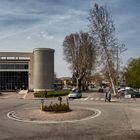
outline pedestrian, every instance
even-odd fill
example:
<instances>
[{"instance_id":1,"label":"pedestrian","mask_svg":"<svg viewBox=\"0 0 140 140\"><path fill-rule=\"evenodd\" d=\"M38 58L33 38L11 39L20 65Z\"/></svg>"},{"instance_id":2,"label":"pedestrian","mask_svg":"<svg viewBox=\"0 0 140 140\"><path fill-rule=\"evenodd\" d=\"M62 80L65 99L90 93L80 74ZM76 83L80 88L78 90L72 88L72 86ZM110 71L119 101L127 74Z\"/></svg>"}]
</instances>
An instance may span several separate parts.
<instances>
[{"instance_id":1,"label":"pedestrian","mask_svg":"<svg viewBox=\"0 0 140 140\"><path fill-rule=\"evenodd\" d=\"M106 91L105 96L105 103L108 99L108 93Z\"/></svg>"},{"instance_id":2,"label":"pedestrian","mask_svg":"<svg viewBox=\"0 0 140 140\"><path fill-rule=\"evenodd\" d=\"M111 102L111 87L110 86L105 88L107 89L104 91L106 91L105 94L105 103L106 101Z\"/></svg>"},{"instance_id":3,"label":"pedestrian","mask_svg":"<svg viewBox=\"0 0 140 140\"><path fill-rule=\"evenodd\" d=\"M105 92L105 102L108 101L108 95L109 87L106 87Z\"/></svg>"},{"instance_id":4,"label":"pedestrian","mask_svg":"<svg viewBox=\"0 0 140 140\"><path fill-rule=\"evenodd\" d=\"M109 90L108 97L108 101L111 102L111 92Z\"/></svg>"}]
</instances>

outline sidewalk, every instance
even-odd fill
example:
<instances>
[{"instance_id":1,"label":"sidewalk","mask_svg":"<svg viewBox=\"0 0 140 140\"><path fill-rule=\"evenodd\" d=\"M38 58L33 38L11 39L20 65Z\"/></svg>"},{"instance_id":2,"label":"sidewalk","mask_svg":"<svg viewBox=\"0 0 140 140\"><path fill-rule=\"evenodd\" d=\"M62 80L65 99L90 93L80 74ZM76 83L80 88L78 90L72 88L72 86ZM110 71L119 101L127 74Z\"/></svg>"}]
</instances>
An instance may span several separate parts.
<instances>
[{"instance_id":1,"label":"sidewalk","mask_svg":"<svg viewBox=\"0 0 140 140\"><path fill-rule=\"evenodd\" d=\"M32 100L40 100L42 98L40 97L34 97L34 92L28 92L25 97L25 95L21 95L24 97L22 97L23 99ZM46 98L46 100L50 100L58 98L56 97L49 97L51 98Z\"/></svg>"},{"instance_id":2,"label":"sidewalk","mask_svg":"<svg viewBox=\"0 0 140 140\"><path fill-rule=\"evenodd\" d=\"M24 96L24 99L30 99L28 100L33 99L37 99L39 98L35 98L33 94L35 93L33 92L29 92L25 95L27 96Z\"/></svg>"},{"instance_id":3,"label":"sidewalk","mask_svg":"<svg viewBox=\"0 0 140 140\"><path fill-rule=\"evenodd\" d=\"M22 96L17 94L19 93L13 92L2 92L2 95L0 95L0 99L4 99L13 98L20 98Z\"/></svg>"}]
</instances>

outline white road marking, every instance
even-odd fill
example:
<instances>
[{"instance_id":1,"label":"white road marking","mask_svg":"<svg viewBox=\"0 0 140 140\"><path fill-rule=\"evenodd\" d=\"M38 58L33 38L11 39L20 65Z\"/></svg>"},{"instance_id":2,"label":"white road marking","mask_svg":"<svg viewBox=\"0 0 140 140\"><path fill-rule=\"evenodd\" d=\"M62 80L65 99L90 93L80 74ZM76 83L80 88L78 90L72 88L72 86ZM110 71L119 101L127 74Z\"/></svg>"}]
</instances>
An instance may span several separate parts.
<instances>
[{"instance_id":1,"label":"white road marking","mask_svg":"<svg viewBox=\"0 0 140 140\"><path fill-rule=\"evenodd\" d=\"M80 100L78 99L73 99L76 100Z\"/></svg>"},{"instance_id":2,"label":"white road marking","mask_svg":"<svg viewBox=\"0 0 140 140\"><path fill-rule=\"evenodd\" d=\"M80 100L85 100L85 98L81 98ZM78 100L79 100L79 99L78 98Z\"/></svg>"},{"instance_id":3,"label":"white road marking","mask_svg":"<svg viewBox=\"0 0 140 140\"><path fill-rule=\"evenodd\" d=\"M73 120L59 121L45 121L37 120L33 121L26 119L24 119L20 118L15 115L15 111L10 111L8 114L7 112L7 117L10 119L12 119L16 121L30 123L46 124L56 123L54 124L63 123L73 123L77 122L84 121L98 117L100 114L101 116L101 111L97 109L90 108L86 108L84 109L90 110L95 112L96 113L88 117L78 120Z\"/></svg>"},{"instance_id":4,"label":"white road marking","mask_svg":"<svg viewBox=\"0 0 140 140\"><path fill-rule=\"evenodd\" d=\"M92 98L86 97L88 98L84 98L76 99L74 100L78 100L81 101L79 100L84 101L90 100L99 101L104 101L106 99L102 98L98 98L100 97L94 98L90 97ZM113 98L111 101L115 101Z\"/></svg>"},{"instance_id":5,"label":"white road marking","mask_svg":"<svg viewBox=\"0 0 140 140\"><path fill-rule=\"evenodd\" d=\"M25 95L21 98L25 99L27 95L27 93L25 93Z\"/></svg>"}]
</instances>

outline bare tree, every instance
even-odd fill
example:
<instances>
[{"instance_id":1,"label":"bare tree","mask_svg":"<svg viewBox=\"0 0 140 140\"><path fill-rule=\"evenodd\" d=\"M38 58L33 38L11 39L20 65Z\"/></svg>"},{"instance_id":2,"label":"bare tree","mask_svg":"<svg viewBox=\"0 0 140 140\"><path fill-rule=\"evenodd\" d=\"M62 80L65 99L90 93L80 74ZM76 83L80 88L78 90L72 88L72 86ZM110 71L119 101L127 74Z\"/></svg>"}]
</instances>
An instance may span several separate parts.
<instances>
[{"instance_id":1,"label":"bare tree","mask_svg":"<svg viewBox=\"0 0 140 140\"><path fill-rule=\"evenodd\" d=\"M113 76L111 70L113 69L110 67L114 66L113 56L114 56L112 52L115 48L117 44L117 41L114 35L115 29L114 24L111 18L110 14L107 9L107 8L102 6L98 6L98 4L96 4L93 6L95 7L90 10L89 22L90 20L90 30L93 37L96 41L96 43L98 46L99 53L102 60L102 62L104 62L108 72L109 78L113 91L114 95L116 95L115 88L113 80Z\"/></svg>"},{"instance_id":2,"label":"bare tree","mask_svg":"<svg viewBox=\"0 0 140 140\"><path fill-rule=\"evenodd\" d=\"M64 58L70 65L70 67L74 76L76 79L76 84L79 89L81 89L81 84L82 80L86 78L88 74L89 76L93 67L95 62L96 56L96 52L95 43L92 37L87 33L82 32L78 33L71 34L65 37L63 44Z\"/></svg>"},{"instance_id":3,"label":"bare tree","mask_svg":"<svg viewBox=\"0 0 140 140\"><path fill-rule=\"evenodd\" d=\"M115 52L116 56L116 65L117 79L118 83L119 81L119 79L121 74L120 70L121 64L121 56L123 52L127 51L127 47L126 49L125 44L121 44L119 47L119 44L116 48L116 54Z\"/></svg>"},{"instance_id":4,"label":"bare tree","mask_svg":"<svg viewBox=\"0 0 140 140\"><path fill-rule=\"evenodd\" d=\"M111 51L110 49L111 55L110 53L111 57L111 61L112 59L110 67L111 71L111 73L113 80L116 86L117 85L118 85L120 74L120 70L121 60L121 56L123 52L127 50L127 49L124 44L119 45L117 42L114 47L112 47ZM108 75L108 71L106 71L107 76ZM105 67L107 67L106 65ZM105 69L104 70L105 72Z\"/></svg>"}]
</instances>

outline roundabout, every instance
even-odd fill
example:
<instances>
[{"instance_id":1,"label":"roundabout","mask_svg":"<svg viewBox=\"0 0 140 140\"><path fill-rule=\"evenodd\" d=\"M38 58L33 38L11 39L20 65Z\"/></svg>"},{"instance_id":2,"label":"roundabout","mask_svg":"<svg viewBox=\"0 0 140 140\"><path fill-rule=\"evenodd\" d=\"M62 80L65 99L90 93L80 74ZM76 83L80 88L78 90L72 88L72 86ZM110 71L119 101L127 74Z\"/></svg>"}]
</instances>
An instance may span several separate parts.
<instances>
[{"instance_id":1,"label":"roundabout","mask_svg":"<svg viewBox=\"0 0 140 140\"><path fill-rule=\"evenodd\" d=\"M90 108L86 108L76 107L76 109L72 109L71 111L58 113L41 111L40 108L35 107L33 108L25 108L21 110L17 111L11 111L7 113L7 117L10 119L20 122L31 123L45 124L58 123L73 123L81 121L84 121L98 117L101 113L101 111L97 109Z\"/></svg>"},{"instance_id":2,"label":"roundabout","mask_svg":"<svg viewBox=\"0 0 140 140\"><path fill-rule=\"evenodd\" d=\"M99 140L104 139L106 140L111 139L116 140L120 139L129 140L139 140L140 136L140 125L139 127L140 122L139 118L140 112L139 107L140 109L140 100L133 101L125 100L120 100L122 101L107 103L109 102L90 100L90 98L94 98L102 96L101 99L105 94L85 93L84 96L86 97L90 96L89 100L71 100L69 102L71 110L66 112L57 113L41 111L39 107L40 107L40 100L21 99L16 94L8 98L1 99L0 106L0 113L1 111L0 120L1 125L0 130L0 140L28 140L32 139L37 140L41 139L42 140L53 140L57 139L78 140L97 139ZM47 100L45 100L45 104L49 104L53 102L57 101L57 98L50 98Z\"/></svg>"}]
</instances>

